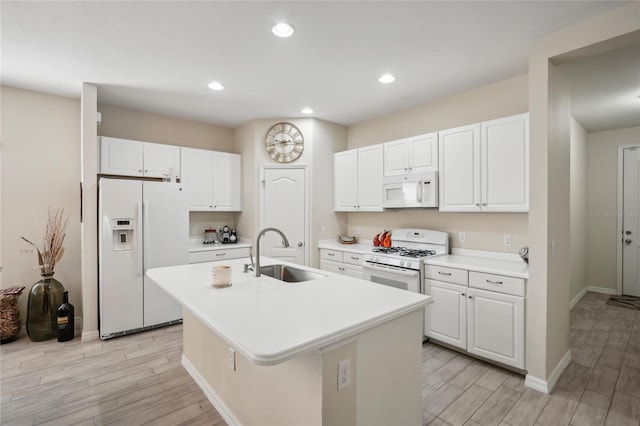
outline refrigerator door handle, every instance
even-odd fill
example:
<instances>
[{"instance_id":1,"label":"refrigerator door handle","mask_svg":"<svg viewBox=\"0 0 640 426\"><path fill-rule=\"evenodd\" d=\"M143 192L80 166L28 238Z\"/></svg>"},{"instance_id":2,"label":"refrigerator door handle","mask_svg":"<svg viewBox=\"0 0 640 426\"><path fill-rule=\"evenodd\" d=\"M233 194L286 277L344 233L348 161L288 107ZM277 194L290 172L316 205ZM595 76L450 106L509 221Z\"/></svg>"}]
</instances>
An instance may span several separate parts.
<instances>
[{"instance_id":1,"label":"refrigerator door handle","mask_svg":"<svg viewBox=\"0 0 640 426\"><path fill-rule=\"evenodd\" d=\"M136 211L137 218L136 216L136 240L137 248L136 246L137 256L137 270L139 276L143 274L143 261L142 263L143 250L141 234L141 224L143 223L142 218L142 205L139 201L136 205L137 208Z\"/></svg>"},{"instance_id":2,"label":"refrigerator door handle","mask_svg":"<svg viewBox=\"0 0 640 426\"><path fill-rule=\"evenodd\" d=\"M151 250L146 248L150 247L149 246L148 241L149 231L148 226L149 228L149 216L148 203L143 200L142 206L143 204L143 225L144 223L142 237L143 239L142 250L144 254L144 258L143 262L144 266L143 269L143 273L151 266L150 259L150 254Z\"/></svg>"}]
</instances>

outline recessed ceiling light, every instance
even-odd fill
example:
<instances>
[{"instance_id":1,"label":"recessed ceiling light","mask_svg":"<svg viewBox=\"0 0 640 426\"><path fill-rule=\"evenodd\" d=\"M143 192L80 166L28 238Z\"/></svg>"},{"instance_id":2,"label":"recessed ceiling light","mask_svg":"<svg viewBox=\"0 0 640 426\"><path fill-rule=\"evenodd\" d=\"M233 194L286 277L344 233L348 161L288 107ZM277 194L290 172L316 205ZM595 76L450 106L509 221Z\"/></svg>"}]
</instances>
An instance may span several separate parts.
<instances>
[{"instance_id":1,"label":"recessed ceiling light","mask_svg":"<svg viewBox=\"0 0 640 426\"><path fill-rule=\"evenodd\" d=\"M291 25L284 22L280 22L273 26L272 29L273 34L279 37L289 37L294 33L294 29Z\"/></svg>"},{"instance_id":2,"label":"recessed ceiling light","mask_svg":"<svg viewBox=\"0 0 640 426\"><path fill-rule=\"evenodd\" d=\"M301 111L301 113L306 114L312 114L314 111L310 108L306 107L308 108L303 108Z\"/></svg>"},{"instance_id":3,"label":"recessed ceiling light","mask_svg":"<svg viewBox=\"0 0 640 426\"><path fill-rule=\"evenodd\" d=\"M378 81L381 83L386 84L391 83L395 81L395 77L393 75L389 74L383 74L379 79Z\"/></svg>"},{"instance_id":4,"label":"recessed ceiling light","mask_svg":"<svg viewBox=\"0 0 640 426\"><path fill-rule=\"evenodd\" d=\"M220 83L215 81L210 83L209 82L208 87L211 89L216 91L220 91L224 89L224 86Z\"/></svg>"}]
</instances>

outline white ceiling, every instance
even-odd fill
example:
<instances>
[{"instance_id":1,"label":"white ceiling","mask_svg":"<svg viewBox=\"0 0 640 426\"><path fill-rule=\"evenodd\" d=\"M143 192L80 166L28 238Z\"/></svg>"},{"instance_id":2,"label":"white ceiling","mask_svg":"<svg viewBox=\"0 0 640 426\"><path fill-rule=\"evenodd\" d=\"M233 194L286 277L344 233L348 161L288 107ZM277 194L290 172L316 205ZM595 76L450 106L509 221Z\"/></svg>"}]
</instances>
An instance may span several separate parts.
<instances>
[{"instance_id":1,"label":"white ceiling","mask_svg":"<svg viewBox=\"0 0 640 426\"><path fill-rule=\"evenodd\" d=\"M533 38L623 5L616 1L485 1L341 2L337 1L259 2L168 1L162 2L139 2L83 1L51 2L1 1L0 5L1 23L1 82L5 85L79 98L82 81L97 84L100 103L182 117L234 127L256 118L297 117L305 105L315 109L313 116L345 126L527 72L529 43ZM285 19L297 29L290 39L278 39L271 34L271 25ZM382 85L376 81L383 72L391 72L398 78L394 84ZM206 85L216 79L227 88L220 92L211 91Z\"/></svg>"}]
</instances>

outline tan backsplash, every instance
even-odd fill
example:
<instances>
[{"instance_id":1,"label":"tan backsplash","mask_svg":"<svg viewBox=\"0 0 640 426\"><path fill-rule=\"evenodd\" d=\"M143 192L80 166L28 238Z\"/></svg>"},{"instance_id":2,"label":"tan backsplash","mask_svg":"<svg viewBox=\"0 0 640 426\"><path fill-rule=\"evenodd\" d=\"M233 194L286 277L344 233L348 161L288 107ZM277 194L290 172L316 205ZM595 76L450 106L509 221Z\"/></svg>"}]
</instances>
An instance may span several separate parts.
<instances>
[{"instance_id":1,"label":"tan backsplash","mask_svg":"<svg viewBox=\"0 0 640 426\"><path fill-rule=\"evenodd\" d=\"M373 237L384 229L405 228L431 229L448 232L450 248L463 248L513 253L517 253L520 247L528 245L528 214L524 213L442 213L434 209L406 209L377 213L346 213L348 217L347 233L351 236L356 236L363 244L372 241ZM503 245L505 235L511 235L511 247ZM459 233L465 233L465 242L460 242Z\"/></svg>"}]
</instances>

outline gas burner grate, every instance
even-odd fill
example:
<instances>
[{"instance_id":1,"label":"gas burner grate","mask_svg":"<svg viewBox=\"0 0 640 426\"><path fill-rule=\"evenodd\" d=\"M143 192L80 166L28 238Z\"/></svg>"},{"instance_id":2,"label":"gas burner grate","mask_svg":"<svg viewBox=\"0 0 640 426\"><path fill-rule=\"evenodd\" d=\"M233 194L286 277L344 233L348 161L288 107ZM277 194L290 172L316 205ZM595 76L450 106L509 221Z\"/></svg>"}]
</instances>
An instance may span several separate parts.
<instances>
[{"instance_id":1,"label":"gas burner grate","mask_svg":"<svg viewBox=\"0 0 640 426\"><path fill-rule=\"evenodd\" d=\"M400 256L415 258L430 256L434 255L437 253L433 250L409 249L405 247L391 247L387 248L383 247L374 247L371 251L375 253L388 254L396 254Z\"/></svg>"}]
</instances>

